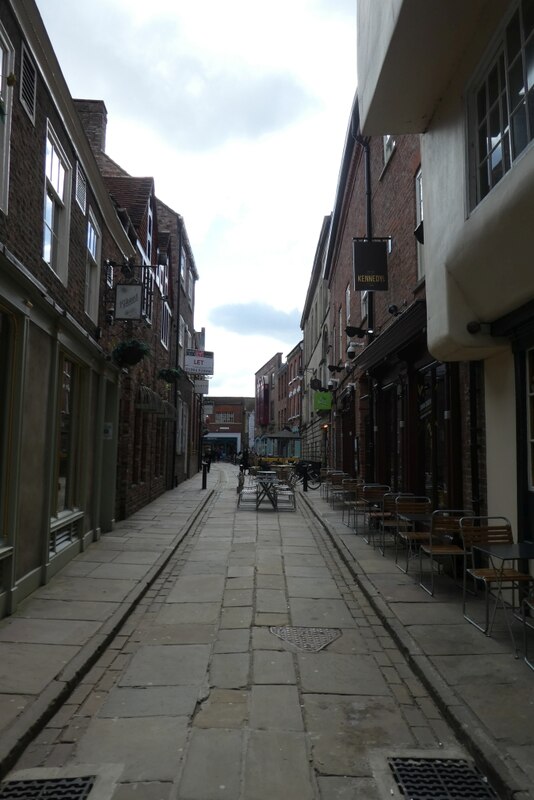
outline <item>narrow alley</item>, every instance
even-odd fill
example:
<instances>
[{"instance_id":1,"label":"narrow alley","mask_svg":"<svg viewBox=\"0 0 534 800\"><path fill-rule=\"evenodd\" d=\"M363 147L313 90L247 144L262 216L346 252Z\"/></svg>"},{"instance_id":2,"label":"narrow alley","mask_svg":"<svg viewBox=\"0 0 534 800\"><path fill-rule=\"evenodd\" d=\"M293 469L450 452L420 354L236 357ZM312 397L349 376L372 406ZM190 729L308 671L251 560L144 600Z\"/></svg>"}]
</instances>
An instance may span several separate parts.
<instances>
[{"instance_id":1,"label":"narrow alley","mask_svg":"<svg viewBox=\"0 0 534 800\"><path fill-rule=\"evenodd\" d=\"M432 660L431 631L442 642L441 659L455 650L452 628L457 626L456 655L477 651L488 672L479 676L501 725L505 714L532 715L533 683L523 662L515 659L503 639L490 640L464 622L460 609L452 625L452 611L444 616L443 631L421 616L425 609L447 605L425 595L411 576L403 575L346 527L317 491L298 495L296 512L237 508L237 467L223 463L213 465L203 492L200 474L159 498L93 544L0 624L0 755L4 769L0 798L62 797L95 800L340 800L403 797L402 780L417 779L417 759L458 765L467 773L461 793L438 796L531 798L533 741L506 742L481 722L473 731L477 696L472 707L439 672L439 658ZM506 700L521 677L524 685L522 709ZM459 722L455 727L434 701L437 692ZM488 696L489 674L497 675L501 688ZM410 609L415 625L402 624L402 607ZM380 563L384 582L380 593L374 583ZM438 797L431 785L415 797ZM460 670L449 657L449 675ZM522 736L529 736L532 726L522 725ZM493 775L483 773L493 761ZM51 794L38 793L49 785Z\"/></svg>"}]
</instances>

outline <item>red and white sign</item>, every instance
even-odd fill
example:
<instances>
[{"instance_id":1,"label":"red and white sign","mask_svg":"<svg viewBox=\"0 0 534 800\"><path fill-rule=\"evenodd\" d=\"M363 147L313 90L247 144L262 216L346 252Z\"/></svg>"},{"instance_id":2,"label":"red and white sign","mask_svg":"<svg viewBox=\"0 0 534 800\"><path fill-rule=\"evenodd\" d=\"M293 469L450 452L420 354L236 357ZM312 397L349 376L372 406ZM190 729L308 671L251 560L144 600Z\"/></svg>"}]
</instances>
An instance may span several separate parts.
<instances>
[{"instance_id":1,"label":"red and white sign","mask_svg":"<svg viewBox=\"0 0 534 800\"><path fill-rule=\"evenodd\" d=\"M186 373L196 375L213 375L214 363L214 354L211 352L201 350L185 349L184 369Z\"/></svg>"}]
</instances>

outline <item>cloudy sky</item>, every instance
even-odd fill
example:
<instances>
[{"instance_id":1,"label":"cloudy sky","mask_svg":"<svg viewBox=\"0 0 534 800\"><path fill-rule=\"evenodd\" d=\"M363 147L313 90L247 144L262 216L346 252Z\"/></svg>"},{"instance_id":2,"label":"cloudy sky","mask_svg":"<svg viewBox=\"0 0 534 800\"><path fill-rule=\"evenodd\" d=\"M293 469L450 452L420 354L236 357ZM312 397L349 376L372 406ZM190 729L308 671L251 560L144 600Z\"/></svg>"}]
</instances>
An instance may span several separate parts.
<instances>
[{"instance_id":1,"label":"cloudy sky","mask_svg":"<svg viewBox=\"0 0 534 800\"><path fill-rule=\"evenodd\" d=\"M285 356L301 339L300 319L323 217L332 210L345 135L356 84L356 0L183 0L36 0L73 97L103 99L108 110L107 153L133 176L154 176L158 196L184 217L200 278L197 287L195 328L206 328L206 349L215 352L215 374L210 383L210 395L254 396L254 373L278 351Z\"/></svg>"}]
</instances>

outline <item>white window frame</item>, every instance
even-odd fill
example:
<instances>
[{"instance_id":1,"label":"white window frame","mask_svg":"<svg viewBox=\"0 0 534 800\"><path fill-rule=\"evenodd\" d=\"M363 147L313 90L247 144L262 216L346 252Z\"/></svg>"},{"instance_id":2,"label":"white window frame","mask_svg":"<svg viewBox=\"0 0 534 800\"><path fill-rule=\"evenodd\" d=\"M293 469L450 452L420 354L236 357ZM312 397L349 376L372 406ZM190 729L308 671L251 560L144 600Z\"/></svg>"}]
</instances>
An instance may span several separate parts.
<instances>
[{"instance_id":1,"label":"white window frame","mask_svg":"<svg viewBox=\"0 0 534 800\"><path fill-rule=\"evenodd\" d=\"M170 307L168 303L164 302L162 305L161 322L161 330L160 341L164 348L168 350L170 341L171 318L172 316Z\"/></svg>"},{"instance_id":2,"label":"white window frame","mask_svg":"<svg viewBox=\"0 0 534 800\"><path fill-rule=\"evenodd\" d=\"M383 150L384 166L388 163L395 149L396 145L396 141L393 135L389 134L385 134L383 137Z\"/></svg>"},{"instance_id":3,"label":"white window frame","mask_svg":"<svg viewBox=\"0 0 534 800\"><path fill-rule=\"evenodd\" d=\"M75 193L76 201L82 212L85 214L87 206L87 180L84 172L79 162L76 162L76 170Z\"/></svg>"},{"instance_id":4,"label":"white window frame","mask_svg":"<svg viewBox=\"0 0 534 800\"><path fill-rule=\"evenodd\" d=\"M188 272L188 280L187 291L189 303L191 308L193 308L194 296L194 279L192 270L189 267Z\"/></svg>"},{"instance_id":5,"label":"white window frame","mask_svg":"<svg viewBox=\"0 0 534 800\"><path fill-rule=\"evenodd\" d=\"M350 305L351 299L350 283L348 283L345 292L345 313L346 323L348 324L350 321L351 310Z\"/></svg>"},{"instance_id":6,"label":"white window frame","mask_svg":"<svg viewBox=\"0 0 534 800\"><path fill-rule=\"evenodd\" d=\"M415 186L415 206L416 228L422 223L424 218L423 213L423 181L421 168L416 172L414 184ZM425 276L424 253L424 248L422 244L416 240L417 244L417 276L418 280L422 280Z\"/></svg>"},{"instance_id":7,"label":"white window frame","mask_svg":"<svg viewBox=\"0 0 534 800\"><path fill-rule=\"evenodd\" d=\"M534 122L529 116L528 105L532 108L530 117L534 117L534 79L529 83L526 49L534 47L534 29L527 35L524 27L522 11L524 0L516 0L512 9L503 20L499 35L489 56L485 58L468 89L468 106L470 169L470 204L471 210L487 196L532 144L534 137ZM517 13L519 22L519 48L514 54L508 51L508 32L512 30L512 23ZM524 140L518 147L518 141L514 139L514 133L521 129L513 124L522 117L524 125ZM514 80L517 90L513 91Z\"/></svg>"},{"instance_id":8,"label":"white window frame","mask_svg":"<svg viewBox=\"0 0 534 800\"><path fill-rule=\"evenodd\" d=\"M8 211L9 185L10 150L13 90L8 81L8 76L14 75L15 57L15 51L4 27L0 21L0 101L3 118L0 122L0 210L7 215Z\"/></svg>"},{"instance_id":9,"label":"white window frame","mask_svg":"<svg viewBox=\"0 0 534 800\"><path fill-rule=\"evenodd\" d=\"M90 317L93 322L98 323L100 287L101 263L101 250L102 238L100 229L91 208L89 208L87 220L86 280L85 289L85 313Z\"/></svg>"},{"instance_id":10,"label":"white window frame","mask_svg":"<svg viewBox=\"0 0 534 800\"><path fill-rule=\"evenodd\" d=\"M47 125L43 219L43 259L63 283L67 284L72 174L72 167L49 121Z\"/></svg>"}]
</instances>

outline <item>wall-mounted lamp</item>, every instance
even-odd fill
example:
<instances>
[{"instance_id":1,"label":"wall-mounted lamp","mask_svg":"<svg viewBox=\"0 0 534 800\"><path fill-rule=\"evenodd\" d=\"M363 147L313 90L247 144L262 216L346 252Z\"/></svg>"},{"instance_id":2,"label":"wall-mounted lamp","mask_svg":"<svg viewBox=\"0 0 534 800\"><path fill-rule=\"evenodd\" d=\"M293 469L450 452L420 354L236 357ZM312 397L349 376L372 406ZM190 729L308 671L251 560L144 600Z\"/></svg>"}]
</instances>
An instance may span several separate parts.
<instances>
[{"instance_id":1,"label":"wall-mounted lamp","mask_svg":"<svg viewBox=\"0 0 534 800\"><path fill-rule=\"evenodd\" d=\"M331 374L341 371L343 369L343 365L332 365L328 365L328 367L327 368Z\"/></svg>"},{"instance_id":2,"label":"wall-mounted lamp","mask_svg":"<svg viewBox=\"0 0 534 800\"><path fill-rule=\"evenodd\" d=\"M491 335L491 325L488 323L482 323L478 320L474 320L467 323L466 329L470 334L474 335L480 333L487 335Z\"/></svg>"},{"instance_id":3,"label":"wall-mounted lamp","mask_svg":"<svg viewBox=\"0 0 534 800\"><path fill-rule=\"evenodd\" d=\"M365 335L371 335L375 332L371 329L365 330L359 327L346 326L345 330L346 334L350 337L355 336L362 339Z\"/></svg>"}]
</instances>

